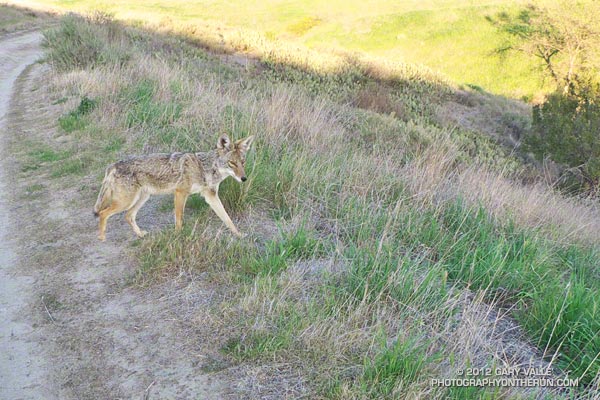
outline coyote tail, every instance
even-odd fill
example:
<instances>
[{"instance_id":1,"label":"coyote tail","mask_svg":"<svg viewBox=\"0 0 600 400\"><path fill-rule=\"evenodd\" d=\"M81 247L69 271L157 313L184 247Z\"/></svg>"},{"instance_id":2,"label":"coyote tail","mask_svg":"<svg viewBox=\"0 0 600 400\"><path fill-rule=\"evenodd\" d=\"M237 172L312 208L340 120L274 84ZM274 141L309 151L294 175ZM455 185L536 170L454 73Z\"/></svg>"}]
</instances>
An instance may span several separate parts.
<instances>
[{"instance_id":1,"label":"coyote tail","mask_svg":"<svg viewBox=\"0 0 600 400\"><path fill-rule=\"evenodd\" d=\"M107 168L103 182L96 202L94 208L94 214L97 218L99 216L99 212L107 208L110 204L112 199L112 195L114 182L114 174L116 170L113 165Z\"/></svg>"}]
</instances>

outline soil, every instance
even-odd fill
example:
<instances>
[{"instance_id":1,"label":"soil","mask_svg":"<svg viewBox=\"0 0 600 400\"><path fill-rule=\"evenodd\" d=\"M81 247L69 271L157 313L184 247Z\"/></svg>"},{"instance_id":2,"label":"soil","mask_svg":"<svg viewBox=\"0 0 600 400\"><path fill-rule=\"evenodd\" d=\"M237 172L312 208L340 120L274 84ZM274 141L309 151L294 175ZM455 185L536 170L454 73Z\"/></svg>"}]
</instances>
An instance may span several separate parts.
<instances>
[{"instance_id":1,"label":"soil","mask_svg":"<svg viewBox=\"0 0 600 400\"><path fill-rule=\"evenodd\" d=\"M10 177L4 164L0 170L0 318L3 322L0 326L0 399L43 398L48 396L51 389L45 378L46 360L42 355L43 347L37 337L39 333L32 319L28 317L28 307L35 300L34 289L35 278L18 269L17 244L14 235L14 227L10 219L15 204L11 202L11 190ZM0 130L5 136L11 95L17 78L27 66L31 64L41 55L39 47L41 36L38 32L21 35L13 35L0 42ZM2 146L0 150L5 161L7 149Z\"/></svg>"}]
</instances>

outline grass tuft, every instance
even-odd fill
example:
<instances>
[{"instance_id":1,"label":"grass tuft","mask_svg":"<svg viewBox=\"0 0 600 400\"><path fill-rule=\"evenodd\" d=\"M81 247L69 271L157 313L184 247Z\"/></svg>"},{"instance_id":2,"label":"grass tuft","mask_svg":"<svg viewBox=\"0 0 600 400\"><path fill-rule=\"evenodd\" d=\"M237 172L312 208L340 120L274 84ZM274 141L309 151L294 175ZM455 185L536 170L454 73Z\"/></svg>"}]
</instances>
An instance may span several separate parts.
<instances>
[{"instance_id":1,"label":"grass tuft","mask_svg":"<svg viewBox=\"0 0 600 400\"><path fill-rule=\"evenodd\" d=\"M59 118L59 125L65 132L70 133L77 130L82 130L87 124L85 116L93 110L97 105L96 101L84 96L76 109L63 116Z\"/></svg>"}]
</instances>

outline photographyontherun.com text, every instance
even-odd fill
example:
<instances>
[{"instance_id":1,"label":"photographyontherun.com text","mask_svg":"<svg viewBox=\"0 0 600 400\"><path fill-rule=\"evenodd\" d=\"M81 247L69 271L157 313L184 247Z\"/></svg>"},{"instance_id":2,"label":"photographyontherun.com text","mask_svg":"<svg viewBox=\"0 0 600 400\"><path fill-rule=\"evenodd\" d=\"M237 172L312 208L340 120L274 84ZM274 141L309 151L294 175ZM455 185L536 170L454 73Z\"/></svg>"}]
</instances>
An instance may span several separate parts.
<instances>
[{"instance_id":1,"label":"photographyontherun.com text","mask_svg":"<svg viewBox=\"0 0 600 400\"><path fill-rule=\"evenodd\" d=\"M552 378L550 368L516 368L468 368L465 370L458 370L457 372L460 377L454 378L432 378L430 381L431 386L438 387L545 387L575 387L579 385L579 378Z\"/></svg>"}]
</instances>

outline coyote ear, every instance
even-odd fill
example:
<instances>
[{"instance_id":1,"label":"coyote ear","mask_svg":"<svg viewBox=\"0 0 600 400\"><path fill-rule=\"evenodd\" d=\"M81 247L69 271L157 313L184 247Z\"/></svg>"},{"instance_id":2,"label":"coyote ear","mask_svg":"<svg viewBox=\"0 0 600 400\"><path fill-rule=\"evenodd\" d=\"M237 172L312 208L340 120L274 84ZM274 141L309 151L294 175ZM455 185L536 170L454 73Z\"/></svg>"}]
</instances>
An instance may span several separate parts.
<instances>
[{"instance_id":1,"label":"coyote ear","mask_svg":"<svg viewBox=\"0 0 600 400\"><path fill-rule=\"evenodd\" d=\"M250 136L244 139L241 139L236 142L236 147L237 147L243 152L247 152L249 149L254 139L254 136Z\"/></svg>"},{"instance_id":2,"label":"coyote ear","mask_svg":"<svg viewBox=\"0 0 600 400\"><path fill-rule=\"evenodd\" d=\"M220 136L217 143L217 148L220 150L227 150L229 151L231 147L231 142L227 134L224 134Z\"/></svg>"}]
</instances>

